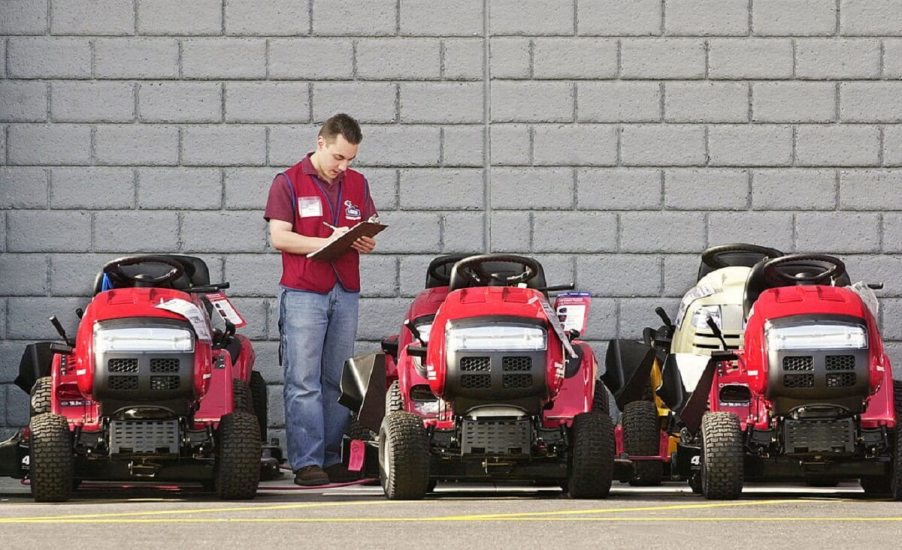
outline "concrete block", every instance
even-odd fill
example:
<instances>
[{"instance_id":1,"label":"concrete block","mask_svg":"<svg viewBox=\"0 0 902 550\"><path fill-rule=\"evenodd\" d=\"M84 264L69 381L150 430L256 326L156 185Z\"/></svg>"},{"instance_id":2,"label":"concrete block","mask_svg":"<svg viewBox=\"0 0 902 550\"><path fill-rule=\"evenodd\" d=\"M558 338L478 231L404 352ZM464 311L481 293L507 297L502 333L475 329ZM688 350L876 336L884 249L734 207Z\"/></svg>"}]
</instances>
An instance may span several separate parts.
<instances>
[{"instance_id":1,"label":"concrete block","mask_svg":"<svg viewBox=\"0 0 902 550\"><path fill-rule=\"evenodd\" d=\"M592 256L577 256L578 285L581 290L588 291L595 295L618 297L659 296L662 288L662 259L655 255L604 254Z\"/></svg>"},{"instance_id":2,"label":"concrete block","mask_svg":"<svg viewBox=\"0 0 902 550\"><path fill-rule=\"evenodd\" d=\"M91 163L91 128L87 126L62 124L41 125L10 125L8 131L8 162L12 165L82 165Z\"/></svg>"},{"instance_id":3,"label":"concrete block","mask_svg":"<svg viewBox=\"0 0 902 550\"><path fill-rule=\"evenodd\" d=\"M182 163L186 165L219 166L262 165L266 163L266 132L264 127L249 125L230 125L226 126L190 126L183 129L182 142Z\"/></svg>"},{"instance_id":4,"label":"concrete block","mask_svg":"<svg viewBox=\"0 0 902 550\"><path fill-rule=\"evenodd\" d=\"M366 298L359 301L359 318L357 334L358 340L366 340L379 341L386 336L395 332L404 320L407 309L407 301L396 298Z\"/></svg>"},{"instance_id":5,"label":"concrete block","mask_svg":"<svg viewBox=\"0 0 902 550\"><path fill-rule=\"evenodd\" d=\"M37 34L45 34L48 29L48 0L6 0L0 4L0 35Z\"/></svg>"},{"instance_id":6,"label":"concrete block","mask_svg":"<svg viewBox=\"0 0 902 550\"><path fill-rule=\"evenodd\" d=\"M581 122L656 122L661 120L661 86L655 82L612 81L608 82L580 82L576 84L577 94L577 120Z\"/></svg>"},{"instance_id":7,"label":"concrete block","mask_svg":"<svg viewBox=\"0 0 902 550\"><path fill-rule=\"evenodd\" d=\"M902 253L902 214L896 213L887 213L883 215L882 232L882 249L884 252L897 253Z\"/></svg>"},{"instance_id":8,"label":"concrete block","mask_svg":"<svg viewBox=\"0 0 902 550\"><path fill-rule=\"evenodd\" d=\"M380 212L380 220L390 227L379 236L378 244L380 253L410 254L415 253L433 253L440 249L441 231L441 217L440 213L418 212Z\"/></svg>"},{"instance_id":9,"label":"concrete block","mask_svg":"<svg viewBox=\"0 0 902 550\"><path fill-rule=\"evenodd\" d=\"M188 79L264 79L266 75L266 41L262 39L218 38L202 38L186 39L181 42L181 55L182 77ZM268 3L259 6L265 10Z\"/></svg>"},{"instance_id":10,"label":"concrete block","mask_svg":"<svg viewBox=\"0 0 902 550\"><path fill-rule=\"evenodd\" d=\"M618 309L617 300L597 297L593 297L589 315L588 323L582 336L587 339L609 340L617 337ZM599 355L596 351L596 357L600 358L599 369L603 368L604 360L603 361L604 353Z\"/></svg>"},{"instance_id":11,"label":"concrete block","mask_svg":"<svg viewBox=\"0 0 902 550\"><path fill-rule=\"evenodd\" d=\"M428 265L434 256L432 255L416 255L412 256L399 256L399 293L400 297L409 298L415 296L424 289L425 278Z\"/></svg>"},{"instance_id":12,"label":"concrete block","mask_svg":"<svg viewBox=\"0 0 902 550\"><path fill-rule=\"evenodd\" d=\"M748 104L749 100L749 89L747 83L723 82L683 82L675 83L667 82L664 88L664 119L669 122L747 122L749 114Z\"/></svg>"},{"instance_id":13,"label":"concrete block","mask_svg":"<svg viewBox=\"0 0 902 550\"><path fill-rule=\"evenodd\" d=\"M145 38L101 38L94 41L94 73L97 78L126 79L166 79L179 77L179 42L171 38Z\"/></svg>"},{"instance_id":14,"label":"concrete block","mask_svg":"<svg viewBox=\"0 0 902 550\"><path fill-rule=\"evenodd\" d=\"M584 35L628 36L633 35L659 35L662 30L662 11L663 3L658 0L580 0L577 4L577 34Z\"/></svg>"},{"instance_id":15,"label":"concrete block","mask_svg":"<svg viewBox=\"0 0 902 550\"><path fill-rule=\"evenodd\" d=\"M882 336L888 340L902 338L902 329L899 328L902 320L902 299L889 299L881 300L881 318L882 316L881 330Z\"/></svg>"},{"instance_id":16,"label":"concrete block","mask_svg":"<svg viewBox=\"0 0 902 550\"><path fill-rule=\"evenodd\" d=\"M746 0L664 0L664 22L665 32L670 35L688 35L692 36L707 35L747 35L749 31L749 18L748 14L749 4Z\"/></svg>"},{"instance_id":17,"label":"concrete block","mask_svg":"<svg viewBox=\"0 0 902 550\"><path fill-rule=\"evenodd\" d=\"M902 78L902 39L883 39L883 77L897 79Z\"/></svg>"},{"instance_id":18,"label":"concrete block","mask_svg":"<svg viewBox=\"0 0 902 550\"><path fill-rule=\"evenodd\" d=\"M543 82L493 81L491 92L491 122L571 122L574 118L574 85L569 82Z\"/></svg>"},{"instance_id":19,"label":"concrete block","mask_svg":"<svg viewBox=\"0 0 902 550\"><path fill-rule=\"evenodd\" d=\"M902 210L902 195L899 190L902 186L902 170L840 170L839 175L839 209L844 210L871 210L875 211Z\"/></svg>"},{"instance_id":20,"label":"concrete block","mask_svg":"<svg viewBox=\"0 0 902 550\"><path fill-rule=\"evenodd\" d=\"M358 152L358 161L361 165L378 166L432 166L438 163L440 151L440 131L439 127L405 125L407 126L374 126L367 129L365 144ZM417 144L416 148L410 145Z\"/></svg>"},{"instance_id":21,"label":"concrete block","mask_svg":"<svg viewBox=\"0 0 902 550\"><path fill-rule=\"evenodd\" d=\"M493 124L490 128L492 165L527 165L531 163L531 134L529 125L509 124Z\"/></svg>"},{"instance_id":22,"label":"concrete block","mask_svg":"<svg viewBox=\"0 0 902 550\"><path fill-rule=\"evenodd\" d=\"M872 253L880 251L880 215L875 213L835 212L806 212L796 214L796 241L798 251L819 252L826 251L833 254L838 254L859 252L864 253Z\"/></svg>"},{"instance_id":23,"label":"concrete block","mask_svg":"<svg viewBox=\"0 0 902 550\"><path fill-rule=\"evenodd\" d=\"M429 0L401 0L399 4L400 22L400 35L461 36L479 36L483 35L484 15L484 7L482 3L463 0L451 0L444 2L433 2Z\"/></svg>"},{"instance_id":24,"label":"concrete block","mask_svg":"<svg viewBox=\"0 0 902 550\"><path fill-rule=\"evenodd\" d=\"M902 121L902 82L846 82L840 84L840 120L847 122L874 122L897 123Z\"/></svg>"},{"instance_id":25,"label":"concrete block","mask_svg":"<svg viewBox=\"0 0 902 550\"><path fill-rule=\"evenodd\" d=\"M361 292L361 296L365 298L374 297L394 297L398 295L398 258L393 256L386 256L375 254L367 254L360 257Z\"/></svg>"},{"instance_id":26,"label":"concrete block","mask_svg":"<svg viewBox=\"0 0 902 550\"><path fill-rule=\"evenodd\" d=\"M878 78L880 74L880 45L877 39L855 39L811 38L796 40L796 77L802 79L831 79Z\"/></svg>"},{"instance_id":27,"label":"concrete block","mask_svg":"<svg viewBox=\"0 0 902 550\"><path fill-rule=\"evenodd\" d=\"M532 250L532 216L529 212L513 211L496 211L490 213L491 235L490 250L494 253L520 253L525 251Z\"/></svg>"},{"instance_id":28,"label":"concrete block","mask_svg":"<svg viewBox=\"0 0 902 550\"><path fill-rule=\"evenodd\" d=\"M661 319L654 313L655 307L663 307L671 317L678 311L679 298L631 298L618 300L619 306L619 320L617 338L641 339L644 328L649 326L658 327Z\"/></svg>"},{"instance_id":29,"label":"concrete block","mask_svg":"<svg viewBox=\"0 0 902 550\"><path fill-rule=\"evenodd\" d=\"M38 340L58 340L59 335L48 320L49 315L56 315L69 335L75 335L77 325L76 308L84 307L87 302L85 298L68 298L20 297L8 299L7 308L7 316L10 321L7 327L7 338L33 341ZM21 346L18 353L21 354Z\"/></svg>"},{"instance_id":30,"label":"concrete block","mask_svg":"<svg viewBox=\"0 0 902 550\"><path fill-rule=\"evenodd\" d=\"M617 126L611 125L579 124L581 125L541 125L534 127L533 159L535 165L601 166L606 165L615 165L617 161Z\"/></svg>"},{"instance_id":31,"label":"concrete block","mask_svg":"<svg viewBox=\"0 0 902 550\"><path fill-rule=\"evenodd\" d=\"M405 123L480 123L484 121L484 84L479 82L459 82L447 83L400 83L400 109L401 121Z\"/></svg>"},{"instance_id":32,"label":"concrete block","mask_svg":"<svg viewBox=\"0 0 902 550\"><path fill-rule=\"evenodd\" d=\"M47 83L35 81L18 81L2 80L0 84L0 96L3 100L0 104L0 121L9 122L43 122L47 120L48 88Z\"/></svg>"},{"instance_id":33,"label":"concrete block","mask_svg":"<svg viewBox=\"0 0 902 550\"><path fill-rule=\"evenodd\" d=\"M35 211L13 210L7 214L7 252L87 252L91 244L91 213L82 211Z\"/></svg>"},{"instance_id":34,"label":"concrete block","mask_svg":"<svg viewBox=\"0 0 902 550\"><path fill-rule=\"evenodd\" d=\"M106 252L118 254L143 252L154 253L173 253L179 249L179 215L175 212L151 211L104 211L95 214L93 235L94 239L93 251Z\"/></svg>"},{"instance_id":35,"label":"concrete block","mask_svg":"<svg viewBox=\"0 0 902 550\"><path fill-rule=\"evenodd\" d=\"M489 4L489 32L493 35L549 35L574 34L574 0L495 0Z\"/></svg>"},{"instance_id":36,"label":"concrete block","mask_svg":"<svg viewBox=\"0 0 902 550\"><path fill-rule=\"evenodd\" d=\"M251 83L229 83L225 85L225 122L270 123L303 123L309 121L309 91L307 83L282 82L255 82Z\"/></svg>"},{"instance_id":37,"label":"concrete block","mask_svg":"<svg viewBox=\"0 0 902 550\"><path fill-rule=\"evenodd\" d=\"M472 210L484 208L484 182L483 169L465 169L426 168L422 169L405 169L400 171L400 207L405 210Z\"/></svg>"},{"instance_id":38,"label":"concrete block","mask_svg":"<svg viewBox=\"0 0 902 550\"><path fill-rule=\"evenodd\" d=\"M491 37L489 41L489 70L491 77L496 79L507 78L529 78L532 74L532 41L526 38L504 37Z\"/></svg>"},{"instance_id":39,"label":"concrete block","mask_svg":"<svg viewBox=\"0 0 902 550\"><path fill-rule=\"evenodd\" d=\"M367 179L373 199L375 205L380 212L398 209L398 190L399 186L398 181L398 171L390 168L382 168L358 167L364 174Z\"/></svg>"},{"instance_id":40,"label":"concrete block","mask_svg":"<svg viewBox=\"0 0 902 550\"><path fill-rule=\"evenodd\" d=\"M226 209L234 209L263 210L267 199L270 188L279 169L266 167L262 168L239 168L229 168L224 170L224 205Z\"/></svg>"},{"instance_id":41,"label":"concrete block","mask_svg":"<svg viewBox=\"0 0 902 550\"><path fill-rule=\"evenodd\" d=\"M632 125L622 127L621 140L621 156L623 165L645 166L692 165L703 165L706 159L705 142L705 130L704 126L686 125Z\"/></svg>"},{"instance_id":42,"label":"concrete block","mask_svg":"<svg viewBox=\"0 0 902 550\"><path fill-rule=\"evenodd\" d=\"M725 38L709 40L708 75L710 79L784 79L793 77L793 47L791 39L773 38Z\"/></svg>"},{"instance_id":43,"label":"concrete block","mask_svg":"<svg viewBox=\"0 0 902 550\"><path fill-rule=\"evenodd\" d=\"M752 171L752 207L756 210L833 210L836 205L836 175L833 169L762 169Z\"/></svg>"},{"instance_id":44,"label":"concrete block","mask_svg":"<svg viewBox=\"0 0 902 550\"><path fill-rule=\"evenodd\" d=\"M836 0L798 0L791 2L780 0L756 0L752 5L752 32L757 35L800 36L833 35L836 29L838 8Z\"/></svg>"},{"instance_id":45,"label":"concrete block","mask_svg":"<svg viewBox=\"0 0 902 550\"><path fill-rule=\"evenodd\" d=\"M395 35L397 30L398 10L397 0L374 0L366 2L361 2L353 0L331 0L327 2L312 2L312 25L313 33L319 35L339 35L366 36Z\"/></svg>"},{"instance_id":46,"label":"concrete block","mask_svg":"<svg viewBox=\"0 0 902 550\"><path fill-rule=\"evenodd\" d=\"M246 298L242 297L229 300L246 321L247 325L240 330L240 333L253 340L264 340L268 338L268 328L271 321L270 312L270 301L258 298Z\"/></svg>"},{"instance_id":47,"label":"concrete block","mask_svg":"<svg viewBox=\"0 0 902 550\"><path fill-rule=\"evenodd\" d=\"M886 166L902 166L902 127L894 125L892 126L885 126L883 129L883 161Z\"/></svg>"},{"instance_id":48,"label":"concrete block","mask_svg":"<svg viewBox=\"0 0 902 550\"><path fill-rule=\"evenodd\" d=\"M178 0L137 0L137 28L139 34L148 35L222 35L223 19L223 0L195 0L189 3Z\"/></svg>"},{"instance_id":49,"label":"concrete block","mask_svg":"<svg viewBox=\"0 0 902 550\"><path fill-rule=\"evenodd\" d=\"M798 123L823 122L830 122L836 119L836 86L829 82L761 82L752 85L752 121L757 122L794 122Z\"/></svg>"},{"instance_id":50,"label":"concrete block","mask_svg":"<svg viewBox=\"0 0 902 550\"><path fill-rule=\"evenodd\" d=\"M698 255L687 255L669 254L663 256L663 295L669 297L681 297L696 284L697 280L698 269L700 261Z\"/></svg>"},{"instance_id":51,"label":"concrete block","mask_svg":"<svg viewBox=\"0 0 902 550\"><path fill-rule=\"evenodd\" d=\"M179 82L141 83L138 88L138 105L139 117L142 122L166 123L177 122L181 123L186 122L202 123L207 122L218 122L222 120L222 85L214 82L193 83Z\"/></svg>"},{"instance_id":52,"label":"concrete block","mask_svg":"<svg viewBox=\"0 0 902 550\"><path fill-rule=\"evenodd\" d=\"M620 238L620 252L687 252L697 253L705 248L705 221L703 216L689 212L682 213L670 212L629 212L620 214L621 233Z\"/></svg>"},{"instance_id":53,"label":"concrete block","mask_svg":"<svg viewBox=\"0 0 902 550\"><path fill-rule=\"evenodd\" d=\"M618 69L618 49L616 40L599 38L538 38L533 41L533 77L537 79L593 79L616 78Z\"/></svg>"},{"instance_id":54,"label":"concrete block","mask_svg":"<svg viewBox=\"0 0 902 550\"><path fill-rule=\"evenodd\" d=\"M264 3L253 0L225 0L225 33L231 35L272 36L306 34L310 24L309 4L305 2L299 2L295 0L269 0Z\"/></svg>"},{"instance_id":55,"label":"concrete block","mask_svg":"<svg viewBox=\"0 0 902 550\"><path fill-rule=\"evenodd\" d=\"M581 210L658 210L662 204L662 176L660 171L648 169L634 169L612 168L610 169L581 169L577 171L577 208Z\"/></svg>"},{"instance_id":56,"label":"concrete block","mask_svg":"<svg viewBox=\"0 0 902 550\"><path fill-rule=\"evenodd\" d=\"M300 161L307 152L313 152L315 149L319 126L311 125L276 125L268 128L267 143L267 149L268 155L267 164L272 166L289 167ZM369 134L366 133L367 145L363 148L364 152L369 144Z\"/></svg>"},{"instance_id":57,"label":"concrete block","mask_svg":"<svg viewBox=\"0 0 902 550\"><path fill-rule=\"evenodd\" d=\"M50 107L52 119L56 122L132 122L135 118L135 93L133 84L126 82L111 82L99 81L93 82L66 81L53 83L51 89L51 103Z\"/></svg>"},{"instance_id":58,"label":"concrete block","mask_svg":"<svg viewBox=\"0 0 902 550\"><path fill-rule=\"evenodd\" d=\"M50 20L51 24L51 34L78 35L129 35L135 32L135 10L134 3L130 1L114 0L54 0L51 4Z\"/></svg>"},{"instance_id":59,"label":"concrete block","mask_svg":"<svg viewBox=\"0 0 902 550\"><path fill-rule=\"evenodd\" d=\"M749 175L747 171L741 170L707 169L669 169L664 172L665 205L667 209L681 210L743 210L748 207L749 197Z\"/></svg>"},{"instance_id":60,"label":"concrete block","mask_svg":"<svg viewBox=\"0 0 902 550\"><path fill-rule=\"evenodd\" d=\"M51 186L50 199L51 209L87 209L91 210L114 209L129 209L135 206L135 179L131 168L83 167L62 167L51 170Z\"/></svg>"},{"instance_id":61,"label":"concrete block","mask_svg":"<svg viewBox=\"0 0 902 550\"><path fill-rule=\"evenodd\" d=\"M286 38L284 39L270 39L269 44L269 61L268 74L271 79L306 80L325 80L348 79L353 78L353 47L350 39L321 38Z\"/></svg>"},{"instance_id":62,"label":"concrete block","mask_svg":"<svg viewBox=\"0 0 902 550\"><path fill-rule=\"evenodd\" d=\"M485 214L481 212L450 212L443 215L442 252L447 254L454 253L464 253L468 254L477 253L485 247Z\"/></svg>"},{"instance_id":63,"label":"concrete block","mask_svg":"<svg viewBox=\"0 0 902 550\"><path fill-rule=\"evenodd\" d=\"M706 57L704 40L681 38L656 39L632 38L621 39L621 63L620 74L621 78L642 79L698 79L706 76Z\"/></svg>"},{"instance_id":64,"label":"concrete block","mask_svg":"<svg viewBox=\"0 0 902 550\"><path fill-rule=\"evenodd\" d=\"M787 253L796 250L793 245L793 215L789 212L751 212L721 213L715 212L708 215L707 234L707 247L738 242L746 242L776 248Z\"/></svg>"},{"instance_id":65,"label":"concrete block","mask_svg":"<svg viewBox=\"0 0 902 550\"><path fill-rule=\"evenodd\" d=\"M710 164L721 166L773 166L790 165L792 161L792 130L791 126L766 125L715 125L710 128L708 137Z\"/></svg>"},{"instance_id":66,"label":"concrete block","mask_svg":"<svg viewBox=\"0 0 902 550\"><path fill-rule=\"evenodd\" d=\"M484 75L485 46L482 39L446 39L442 41L442 77L446 80L481 80Z\"/></svg>"},{"instance_id":67,"label":"concrete block","mask_svg":"<svg viewBox=\"0 0 902 550\"><path fill-rule=\"evenodd\" d=\"M137 124L139 125L107 125L97 126L94 137L96 161L100 164L133 165L176 165L179 159L179 129L173 126Z\"/></svg>"},{"instance_id":68,"label":"concrete block","mask_svg":"<svg viewBox=\"0 0 902 550\"><path fill-rule=\"evenodd\" d=\"M46 294L49 287L48 266L49 262L45 254L4 254L0 260L0 295L9 296L21 296L42 295Z\"/></svg>"},{"instance_id":69,"label":"concrete block","mask_svg":"<svg viewBox=\"0 0 902 550\"><path fill-rule=\"evenodd\" d=\"M397 84L391 83L353 81L355 82L315 82L312 87L313 103L313 119L317 122L324 121L329 117L340 112L350 113L359 123L393 123L398 121L398 97Z\"/></svg>"},{"instance_id":70,"label":"concrete block","mask_svg":"<svg viewBox=\"0 0 902 550\"><path fill-rule=\"evenodd\" d=\"M183 212L180 233L181 249L187 252L261 252L265 250L267 239L267 227L260 211L214 211L210 212Z\"/></svg>"},{"instance_id":71,"label":"concrete block","mask_svg":"<svg viewBox=\"0 0 902 550\"><path fill-rule=\"evenodd\" d=\"M273 383L281 383L283 379L283 373L278 356L279 341L274 341L270 342L266 341L255 341L253 344L256 357L255 362L255 370L259 371L268 385L268 394L270 398L277 397L277 405L270 405L269 412L271 417L274 410L282 408L282 397L281 386L274 386ZM269 425L273 425L272 421Z\"/></svg>"},{"instance_id":72,"label":"concrete block","mask_svg":"<svg viewBox=\"0 0 902 550\"><path fill-rule=\"evenodd\" d=\"M533 248L536 252L587 253L609 252L617 249L618 223L616 214L596 212L567 212L536 212L533 216Z\"/></svg>"},{"instance_id":73,"label":"concrete block","mask_svg":"<svg viewBox=\"0 0 902 550\"><path fill-rule=\"evenodd\" d=\"M457 125L442 128L442 161L445 166L456 166L479 167L483 166L485 157L486 128L482 125Z\"/></svg>"},{"instance_id":74,"label":"concrete block","mask_svg":"<svg viewBox=\"0 0 902 550\"><path fill-rule=\"evenodd\" d=\"M92 297L95 279L106 263L114 259L115 255L105 254L54 254L49 257L49 291L53 296Z\"/></svg>"},{"instance_id":75,"label":"concrete block","mask_svg":"<svg viewBox=\"0 0 902 550\"><path fill-rule=\"evenodd\" d=\"M229 296L242 297L271 297L276 292L277 286L282 274L281 256L277 254L229 254L225 259L224 279L230 282Z\"/></svg>"},{"instance_id":76,"label":"concrete block","mask_svg":"<svg viewBox=\"0 0 902 550\"><path fill-rule=\"evenodd\" d=\"M818 125L810 126L805 125L796 127L796 164L802 166L874 166L879 164L880 144L878 128L873 126L836 126L832 125L822 126Z\"/></svg>"},{"instance_id":77,"label":"concrete block","mask_svg":"<svg viewBox=\"0 0 902 550\"><path fill-rule=\"evenodd\" d=\"M220 209L222 205L222 177L218 169L173 167L175 168L142 168L137 171L137 204L140 209L186 210Z\"/></svg>"},{"instance_id":78,"label":"concrete block","mask_svg":"<svg viewBox=\"0 0 902 550\"><path fill-rule=\"evenodd\" d=\"M360 39L356 45L356 73L358 78L374 80L427 80L441 78L441 69L440 40L429 38L386 38L384 39Z\"/></svg>"},{"instance_id":79,"label":"concrete block","mask_svg":"<svg viewBox=\"0 0 902 550\"><path fill-rule=\"evenodd\" d=\"M531 167L519 168L500 168L491 168L490 177L492 209L569 209L573 207L574 191L574 177L572 169L560 167L550 168ZM535 199L541 197L540 202Z\"/></svg>"},{"instance_id":80,"label":"concrete block","mask_svg":"<svg viewBox=\"0 0 902 550\"><path fill-rule=\"evenodd\" d=\"M840 4L840 33L844 35L902 35L902 1L898 0L842 0Z\"/></svg>"},{"instance_id":81,"label":"concrete block","mask_svg":"<svg viewBox=\"0 0 902 550\"><path fill-rule=\"evenodd\" d=\"M33 208L42 209L47 207L48 193L48 182L47 173L44 169L35 167L0 167L0 205L1 209L29 209Z\"/></svg>"},{"instance_id":82,"label":"concrete block","mask_svg":"<svg viewBox=\"0 0 902 550\"><path fill-rule=\"evenodd\" d=\"M8 39L6 68L8 76L14 78L70 78L75 79L91 77L91 48L88 39L78 38L34 37L13 37Z\"/></svg>"}]
</instances>

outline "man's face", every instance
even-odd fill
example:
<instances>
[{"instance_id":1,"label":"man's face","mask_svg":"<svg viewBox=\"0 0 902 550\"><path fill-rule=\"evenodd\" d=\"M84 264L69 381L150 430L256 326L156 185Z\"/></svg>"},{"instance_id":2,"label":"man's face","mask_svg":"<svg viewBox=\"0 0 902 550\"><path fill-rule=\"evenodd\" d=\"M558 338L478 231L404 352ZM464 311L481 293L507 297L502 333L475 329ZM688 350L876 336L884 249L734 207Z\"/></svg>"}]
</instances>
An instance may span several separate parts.
<instances>
[{"instance_id":1,"label":"man's face","mask_svg":"<svg viewBox=\"0 0 902 550\"><path fill-rule=\"evenodd\" d=\"M349 143L341 134L338 134L331 143L326 141L322 136L318 137L317 146L320 162L320 168L328 180L332 181L345 171L357 155L358 145Z\"/></svg>"}]
</instances>

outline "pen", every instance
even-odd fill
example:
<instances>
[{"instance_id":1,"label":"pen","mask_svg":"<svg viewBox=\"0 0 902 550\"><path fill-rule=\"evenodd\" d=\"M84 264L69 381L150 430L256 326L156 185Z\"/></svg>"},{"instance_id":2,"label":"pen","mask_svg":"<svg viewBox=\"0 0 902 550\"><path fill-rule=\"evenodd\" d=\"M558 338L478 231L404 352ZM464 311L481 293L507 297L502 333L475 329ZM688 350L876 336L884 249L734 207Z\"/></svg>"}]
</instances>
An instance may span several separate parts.
<instances>
[{"instance_id":1,"label":"pen","mask_svg":"<svg viewBox=\"0 0 902 550\"><path fill-rule=\"evenodd\" d=\"M324 221L323 224L334 231L338 229L338 227L332 225Z\"/></svg>"}]
</instances>

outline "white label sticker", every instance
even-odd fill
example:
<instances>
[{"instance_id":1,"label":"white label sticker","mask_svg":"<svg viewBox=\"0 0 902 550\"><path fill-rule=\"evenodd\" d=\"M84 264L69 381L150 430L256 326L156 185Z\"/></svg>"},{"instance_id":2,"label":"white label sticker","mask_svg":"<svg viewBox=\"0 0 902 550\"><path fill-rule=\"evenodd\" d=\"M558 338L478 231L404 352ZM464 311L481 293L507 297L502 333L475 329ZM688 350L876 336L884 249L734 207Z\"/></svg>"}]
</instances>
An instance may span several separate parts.
<instances>
[{"instance_id":1,"label":"white label sticker","mask_svg":"<svg viewBox=\"0 0 902 550\"><path fill-rule=\"evenodd\" d=\"M218 313L223 320L231 322L237 329L245 326L246 322L224 293L218 292L205 295L213 306L214 310Z\"/></svg>"},{"instance_id":2,"label":"white label sticker","mask_svg":"<svg viewBox=\"0 0 902 550\"><path fill-rule=\"evenodd\" d=\"M198 307L193 303L182 299L174 298L155 306L158 308L175 313L187 319L191 324L200 340L208 342L212 341L211 332L209 326L209 318L202 309Z\"/></svg>"},{"instance_id":3,"label":"white label sticker","mask_svg":"<svg viewBox=\"0 0 902 550\"><path fill-rule=\"evenodd\" d=\"M541 301L542 308L549 323L562 343L569 356L573 358L578 357L570 342L563 330L562 324L548 301L543 298Z\"/></svg>"},{"instance_id":4,"label":"white label sticker","mask_svg":"<svg viewBox=\"0 0 902 550\"><path fill-rule=\"evenodd\" d=\"M322 204L319 197L302 197L298 198L298 208L300 218L311 217L322 217L323 213Z\"/></svg>"}]
</instances>

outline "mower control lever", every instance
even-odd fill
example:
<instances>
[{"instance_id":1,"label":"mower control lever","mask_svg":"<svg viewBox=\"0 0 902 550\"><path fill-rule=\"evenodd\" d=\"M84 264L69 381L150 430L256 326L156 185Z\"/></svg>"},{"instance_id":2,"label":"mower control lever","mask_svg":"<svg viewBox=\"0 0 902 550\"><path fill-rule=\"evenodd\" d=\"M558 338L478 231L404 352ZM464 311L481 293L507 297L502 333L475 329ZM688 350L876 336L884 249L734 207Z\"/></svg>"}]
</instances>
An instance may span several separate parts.
<instances>
[{"instance_id":1,"label":"mower control lever","mask_svg":"<svg viewBox=\"0 0 902 550\"><path fill-rule=\"evenodd\" d=\"M720 328L709 315L706 321L707 324L714 334L720 341L723 347L723 351L728 351L728 348Z\"/></svg>"},{"instance_id":2,"label":"mower control lever","mask_svg":"<svg viewBox=\"0 0 902 550\"><path fill-rule=\"evenodd\" d=\"M664 309L659 306L655 308L655 312L666 326L672 330L674 326L671 320Z\"/></svg>"},{"instance_id":3,"label":"mower control lever","mask_svg":"<svg viewBox=\"0 0 902 550\"><path fill-rule=\"evenodd\" d=\"M423 339L421 334L416 326L408 319L406 319L403 324L407 329L411 332L415 339L425 346L426 342Z\"/></svg>"},{"instance_id":4,"label":"mower control lever","mask_svg":"<svg viewBox=\"0 0 902 550\"><path fill-rule=\"evenodd\" d=\"M218 283L207 285L192 287L187 291L194 293L210 293L230 288L230 282L225 282L223 283Z\"/></svg>"},{"instance_id":5,"label":"mower control lever","mask_svg":"<svg viewBox=\"0 0 902 550\"><path fill-rule=\"evenodd\" d=\"M408 355L413 357L417 357L421 359L425 359L427 355L427 348L424 346L419 346L409 345L407 348Z\"/></svg>"},{"instance_id":6,"label":"mower control lever","mask_svg":"<svg viewBox=\"0 0 902 550\"><path fill-rule=\"evenodd\" d=\"M51 315L49 319L51 323L62 338L68 347L74 347L74 343L70 341L69 337L67 335L65 330L59 320L55 315Z\"/></svg>"},{"instance_id":7,"label":"mower control lever","mask_svg":"<svg viewBox=\"0 0 902 550\"><path fill-rule=\"evenodd\" d=\"M567 290L571 290L575 289L575 283L566 283L568 284L555 285L544 287L545 288L535 289L544 292L551 292Z\"/></svg>"},{"instance_id":8,"label":"mower control lever","mask_svg":"<svg viewBox=\"0 0 902 550\"><path fill-rule=\"evenodd\" d=\"M879 282L877 283L867 283L867 287L873 290L881 290L885 287L883 282Z\"/></svg>"},{"instance_id":9,"label":"mower control lever","mask_svg":"<svg viewBox=\"0 0 902 550\"><path fill-rule=\"evenodd\" d=\"M57 353L67 355L73 354L74 348L68 345L61 344L57 342L54 342L50 344L49 348L52 353Z\"/></svg>"}]
</instances>

